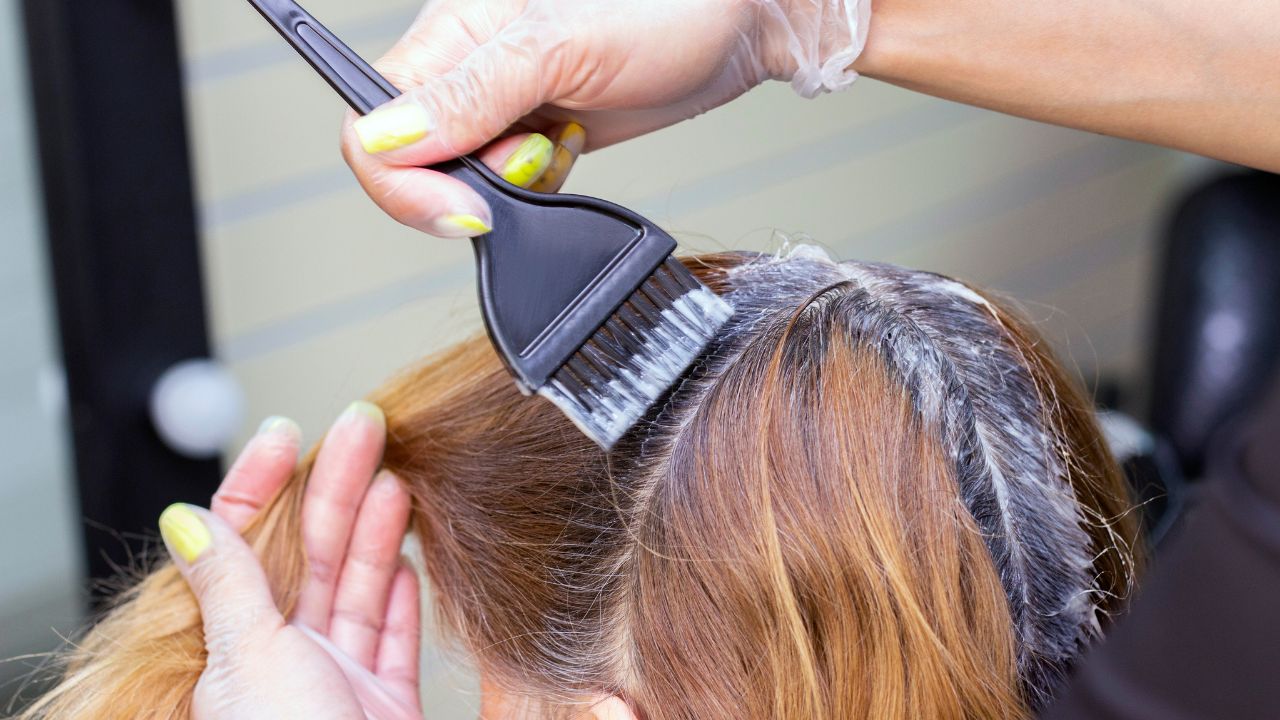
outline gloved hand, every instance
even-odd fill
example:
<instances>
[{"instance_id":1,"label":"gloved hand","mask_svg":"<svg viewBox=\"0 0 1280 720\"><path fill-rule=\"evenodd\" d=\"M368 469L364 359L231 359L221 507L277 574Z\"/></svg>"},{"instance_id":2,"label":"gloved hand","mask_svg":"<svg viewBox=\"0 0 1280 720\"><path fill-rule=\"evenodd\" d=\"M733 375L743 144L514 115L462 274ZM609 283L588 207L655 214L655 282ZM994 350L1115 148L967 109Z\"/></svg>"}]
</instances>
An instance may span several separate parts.
<instances>
[{"instance_id":1,"label":"gloved hand","mask_svg":"<svg viewBox=\"0 0 1280 720\"><path fill-rule=\"evenodd\" d=\"M683 120L719 106L768 79L788 79L802 96L842 88L857 78L850 67L865 44L871 0L434 0L422 12L406 35L375 65L406 94L362 119L350 114L343 135L344 154L364 188L384 210L403 223L438 236L461 237L483 233L493 221L483 200L460 181L419 168L480 150L480 158L513 183L542 191L556 191L580 151L612 144Z\"/></svg>"},{"instance_id":2,"label":"gloved hand","mask_svg":"<svg viewBox=\"0 0 1280 720\"><path fill-rule=\"evenodd\" d=\"M378 407L357 402L334 424L316 460L302 502L302 535L310 570L293 618L287 623L274 603L267 580L254 553L237 532L260 510L290 477L298 457L301 435L296 425L282 418L268 421L238 459L214 498L212 512L184 505L171 506L160 518L161 533L174 561L196 595L202 613L208 660L193 697L194 716L203 720L278 718L351 718L355 720L409 720L421 717L418 693L419 599L417 576L400 562L400 547L407 528L410 504L406 490L390 473L377 473L385 438L385 422Z\"/></svg>"}]
</instances>

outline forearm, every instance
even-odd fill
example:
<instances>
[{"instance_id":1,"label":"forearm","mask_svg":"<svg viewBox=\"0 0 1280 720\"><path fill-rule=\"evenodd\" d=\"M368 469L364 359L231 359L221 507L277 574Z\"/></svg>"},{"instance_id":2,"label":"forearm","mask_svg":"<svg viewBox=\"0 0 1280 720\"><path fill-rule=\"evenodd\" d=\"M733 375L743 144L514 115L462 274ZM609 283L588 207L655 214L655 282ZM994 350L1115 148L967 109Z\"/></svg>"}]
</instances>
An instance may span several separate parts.
<instances>
[{"instance_id":1,"label":"forearm","mask_svg":"<svg viewBox=\"0 0 1280 720\"><path fill-rule=\"evenodd\" d=\"M1042 121L1166 145L1269 170L1280 171L1280 6L1271 0L1237 0L1217 6L1188 0L1115 0L1105 3L1071 0L874 0L869 46L854 67L863 74L926 93Z\"/></svg>"}]
</instances>

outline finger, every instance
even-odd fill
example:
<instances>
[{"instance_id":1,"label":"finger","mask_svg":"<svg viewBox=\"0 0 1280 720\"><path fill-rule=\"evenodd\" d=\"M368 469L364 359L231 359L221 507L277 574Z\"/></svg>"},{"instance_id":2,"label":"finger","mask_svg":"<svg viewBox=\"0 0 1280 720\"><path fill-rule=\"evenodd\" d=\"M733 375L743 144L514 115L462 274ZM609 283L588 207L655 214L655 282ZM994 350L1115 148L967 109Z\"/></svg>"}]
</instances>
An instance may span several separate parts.
<instances>
[{"instance_id":1,"label":"finger","mask_svg":"<svg viewBox=\"0 0 1280 720\"><path fill-rule=\"evenodd\" d=\"M238 533L217 516L205 510L177 503L166 509L159 519L160 534L176 565L195 595L201 611L206 646L212 656L220 652L234 652L257 634L271 632L283 626L284 621L274 603L266 576L256 556Z\"/></svg>"},{"instance_id":2,"label":"finger","mask_svg":"<svg viewBox=\"0 0 1280 720\"><path fill-rule=\"evenodd\" d=\"M345 159L365 191L384 212L403 224L436 237L449 238L473 237L487 233L492 226L492 214L486 202L472 189L461 181L439 172L422 168L390 164L362 149L352 128L356 115L350 112L344 125L342 149Z\"/></svg>"},{"instance_id":3,"label":"finger","mask_svg":"<svg viewBox=\"0 0 1280 720\"><path fill-rule=\"evenodd\" d=\"M264 421L231 468L213 497L211 511L227 522L233 529L240 531L269 502L293 474L301 446L302 434L298 425L288 418L272 417Z\"/></svg>"},{"instance_id":4,"label":"finger","mask_svg":"<svg viewBox=\"0 0 1280 720\"><path fill-rule=\"evenodd\" d=\"M540 133L524 133L501 139L478 151L477 157L497 172L504 180L519 187L530 188L542 178L553 164L557 147L549 137Z\"/></svg>"},{"instance_id":5,"label":"finger","mask_svg":"<svg viewBox=\"0 0 1280 720\"><path fill-rule=\"evenodd\" d=\"M362 502L336 589L329 634L334 643L349 656L366 668L373 669L387 611L389 592L400 561L400 550L407 528L410 509L410 496L398 479L388 471L382 471L377 476Z\"/></svg>"},{"instance_id":6,"label":"finger","mask_svg":"<svg viewBox=\"0 0 1280 720\"><path fill-rule=\"evenodd\" d=\"M295 611L295 619L322 633L327 633L336 585L361 502L379 464L385 441L385 418L378 406L365 402L352 403L336 421L323 443L309 477L302 508L302 536L308 564L308 576L301 589Z\"/></svg>"},{"instance_id":7,"label":"finger","mask_svg":"<svg viewBox=\"0 0 1280 720\"><path fill-rule=\"evenodd\" d=\"M355 122L353 129L364 151L379 155L392 164L421 167L472 152L498 137L509 127L549 99L550 86L542 76L549 61L532 33L509 41L485 43L472 52L456 66L441 76L426 79L422 85L406 91L404 95Z\"/></svg>"},{"instance_id":8,"label":"finger","mask_svg":"<svg viewBox=\"0 0 1280 720\"><path fill-rule=\"evenodd\" d=\"M582 126L572 121L554 126L543 137L551 138L550 153L545 156L537 156L541 162L530 169L528 165L528 148L538 142L530 133L524 133L508 136L494 142L477 152L477 157L504 177L509 182L540 192L556 192L563 184L586 143L586 132Z\"/></svg>"},{"instance_id":9,"label":"finger","mask_svg":"<svg viewBox=\"0 0 1280 720\"><path fill-rule=\"evenodd\" d=\"M387 163L368 154L415 141L425 136L429 122L415 105L406 110L379 121L368 121L377 128L366 132L379 138L366 148L353 129L354 114L349 115L342 134L343 153L362 186L380 207L399 222L437 237L474 237L490 231L493 217L485 201L465 184L441 174L417 168L430 163ZM450 73L519 14L517 3L476 3L471 0L437 0L426 5L409 30L374 66L400 89L416 88Z\"/></svg>"},{"instance_id":10,"label":"finger","mask_svg":"<svg viewBox=\"0 0 1280 720\"><path fill-rule=\"evenodd\" d=\"M418 578L411 568L402 565L394 577L378 651L375 672L389 690L405 701L417 706L419 702L419 653L421 640L419 586Z\"/></svg>"},{"instance_id":11,"label":"finger","mask_svg":"<svg viewBox=\"0 0 1280 720\"><path fill-rule=\"evenodd\" d=\"M432 170L394 165L358 150L351 152L356 142L348 139L343 145L348 162L367 192L383 210L404 224L437 237L474 237L492 230L491 211L482 199L465 183ZM512 184L545 192L558 191L585 144L585 132L575 122L560 126L556 143L540 133L522 133L502 138L487 146L477 153L479 159Z\"/></svg>"},{"instance_id":12,"label":"finger","mask_svg":"<svg viewBox=\"0 0 1280 720\"><path fill-rule=\"evenodd\" d=\"M555 148L550 165L540 178L529 186L534 191L548 193L558 192L563 185L577 159L584 149L587 137L584 128L575 122L569 122L560 126L552 137L555 137Z\"/></svg>"},{"instance_id":13,"label":"finger","mask_svg":"<svg viewBox=\"0 0 1280 720\"><path fill-rule=\"evenodd\" d=\"M422 82L406 94L410 100L397 100L363 118L352 119L344 131L342 150L362 186L381 208L398 221L427 233L442 237L473 237L490 231L493 216L486 203L463 182L418 168L476 150L503 133L539 104L544 84L534 71L531 84L520 85L524 79L496 73L495 65L524 64L525 68L541 66L536 47L522 48L511 42L487 42L510 21L508 5L498 4L495 9L469 4L450 3L425 17L382 61L384 67L402 83ZM504 143L500 151L505 157L488 154L488 163L509 182L526 188L536 184L557 160L557 144L535 133L508 150ZM468 137L450 141L450 128L438 126L437 117L427 108L428 101L444 101L433 105L438 111L447 108ZM512 99L512 93L500 87L458 102L468 88L477 89L492 76L515 86L524 99ZM575 153L560 151L557 180L542 184L548 190L559 186ZM400 147L437 144L437 155L416 155L413 146L396 156ZM422 61L428 68L416 76L404 68ZM369 162L373 154L382 162Z\"/></svg>"},{"instance_id":14,"label":"finger","mask_svg":"<svg viewBox=\"0 0 1280 720\"><path fill-rule=\"evenodd\" d=\"M638 716L623 699L617 696L608 696L597 701L590 706L587 717L591 720L635 720Z\"/></svg>"},{"instance_id":15,"label":"finger","mask_svg":"<svg viewBox=\"0 0 1280 720\"><path fill-rule=\"evenodd\" d=\"M402 223L437 237L474 237L489 232L492 227L492 215L486 203L465 183L436 171L392 164L353 148L354 141L349 140L343 144L347 161L368 194L383 210ZM507 181L521 187L529 187L538 182L554 163L558 146L543 134L534 133L501 139L481 153L481 159ZM562 150L561 159L572 165L573 154Z\"/></svg>"},{"instance_id":16,"label":"finger","mask_svg":"<svg viewBox=\"0 0 1280 720\"><path fill-rule=\"evenodd\" d=\"M474 155L478 159L496 172L501 173L518 148L527 142L532 132L521 132L503 137L478 150Z\"/></svg>"}]
</instances>

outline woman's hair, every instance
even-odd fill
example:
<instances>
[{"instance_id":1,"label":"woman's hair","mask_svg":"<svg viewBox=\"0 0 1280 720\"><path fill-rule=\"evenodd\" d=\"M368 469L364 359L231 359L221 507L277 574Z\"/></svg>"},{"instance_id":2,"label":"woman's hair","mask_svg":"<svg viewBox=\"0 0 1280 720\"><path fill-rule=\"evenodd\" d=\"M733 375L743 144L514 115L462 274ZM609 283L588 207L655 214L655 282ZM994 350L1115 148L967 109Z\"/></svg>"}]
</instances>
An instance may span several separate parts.
<instances>
[{"instance_id":1,"label":"woman's hair","mask_svg":"<svg viewBox=\"0 0 1280 720\"><path fill-rule=\"evenodd\" d=\"M737 308L733 321L678 385L608 455L586 440L549 402L521 397L486 340L463 342L393 380L372 396L389 418L385 465L404 481L414 496L413 522L443 627L473 655L485 680L521 697L534 714L562 717L600 694L619 694L644 718L844 718L1023 717L1041 705L1127 594L1134 572L1137 529L1123 479L1105 447L1089 402L1025 322L992 297L946 277L870 263L835 263L809 247L781 256L724 254L685 259L693 271ZM31 717L184 717L205 658L198 609L181 576L167 565L147 576L76 646L61 684L29 712ZM245 533L262 559L282 611L289 613L306 573L299 531L301 498L314 452Z\"/></svg>"}]
</instances>

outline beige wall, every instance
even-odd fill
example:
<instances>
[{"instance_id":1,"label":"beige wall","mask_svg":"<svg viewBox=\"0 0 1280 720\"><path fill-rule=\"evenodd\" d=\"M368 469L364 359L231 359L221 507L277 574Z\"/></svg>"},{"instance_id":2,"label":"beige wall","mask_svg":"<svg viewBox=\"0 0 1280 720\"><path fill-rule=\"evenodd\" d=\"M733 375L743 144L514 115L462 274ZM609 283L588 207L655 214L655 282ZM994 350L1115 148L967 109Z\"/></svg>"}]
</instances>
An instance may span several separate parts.
<instances>
[{"instance_id":1,"label":"beige wall","mask_svg":"<svg viewBox=\"0 0 1280 720\"><path fill-rule=\"evenodd\" d=\"M1174 153L1000 116L918 96L864 79L850 92L805 103L781 83L758 90L734 105L667 131L583 158L567 189L604 197L632 207L673 231L690 250L776 247L775 231L806 235L842 256L890 261L947 272L1015 294L1058 346L1068 349L1083 372L1133 376L1142 357L1150 251L1160 215L1182 160ZM341 103L279 40L244 2L181 1L208 292L216 348L246 386L254 418L276 413L294 416L314 439L333 415L397 368L477 327L469 245L421 237L381 216L350 178L335 148ZM418 9L418 0L311 0L307 8L371 58L387 47ZM468 697L437 692L439 700L465 708Z\"/></svg>"}]
</instances>

